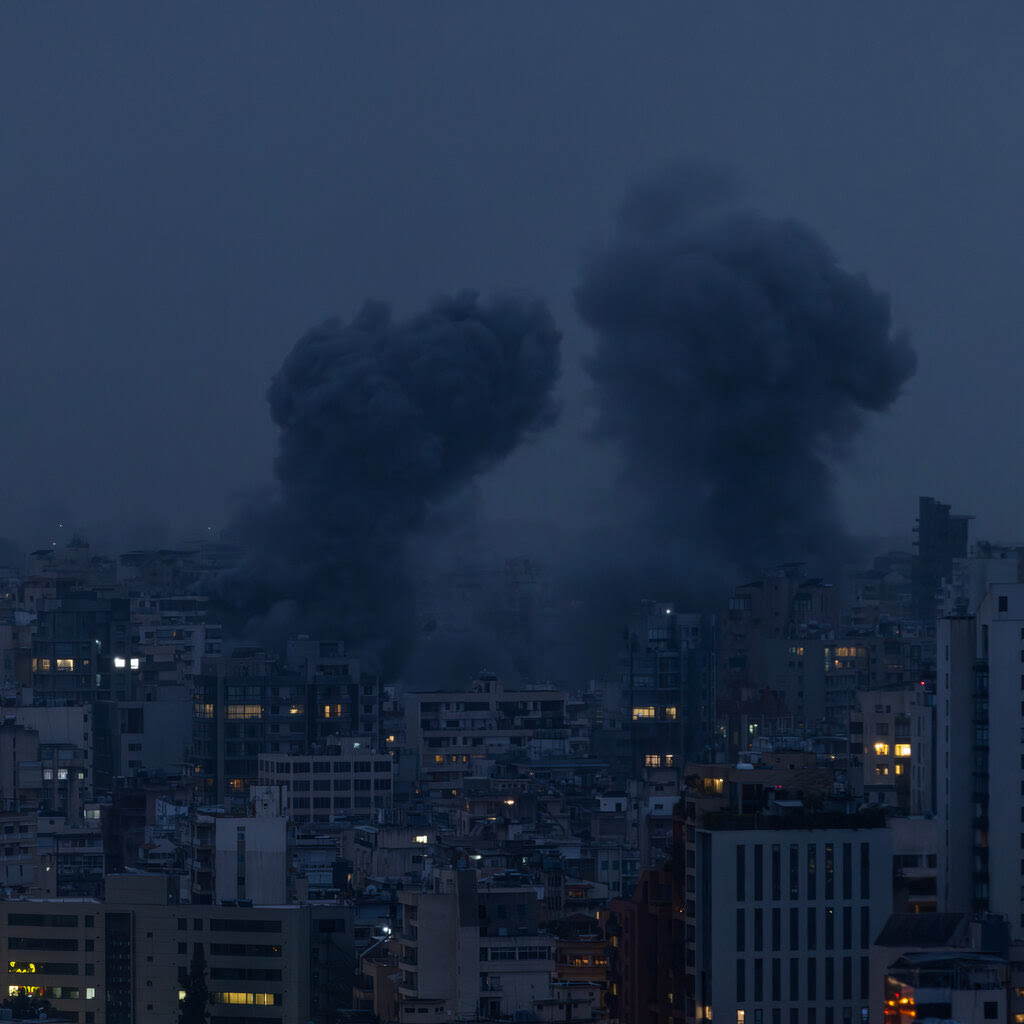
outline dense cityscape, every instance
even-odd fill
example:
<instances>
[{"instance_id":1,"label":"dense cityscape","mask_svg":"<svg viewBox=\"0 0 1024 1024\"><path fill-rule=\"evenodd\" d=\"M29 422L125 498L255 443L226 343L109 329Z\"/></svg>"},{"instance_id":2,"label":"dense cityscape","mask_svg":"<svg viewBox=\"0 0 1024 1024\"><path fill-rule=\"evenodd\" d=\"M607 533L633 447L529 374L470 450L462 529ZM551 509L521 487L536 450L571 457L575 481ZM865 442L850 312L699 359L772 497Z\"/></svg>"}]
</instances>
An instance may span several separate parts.
<instances>
[{"instance_id":1,"label":"dense cityscape","mask_svg":"<svg viewBox=\"0 0 1024 1024\"><path fill-rule=\"evenodd\" d=\"M0 1024L1024 1024L1024 483L1018 461L1024 216L1024 4L870 4L530 3L191 0L62 4L0 3L0 396L5 438L0 513L0 932Z\"/></svg>"},{"instance_id":2,"label":"dense cityscape","mask_svg":"<svg viewBox=\"0 0 1024 1024\"><path fill-rule=\"evenodd\" d=\"M723 606L696 610L653 600L633 608L606 674L571 686L483 671L432 690L409 690L333 637L292 636L281 653L228 642L199 583L240 556L225 543L106 556L78 537L4 568L1 634L4 715L0 733L2 928L11 1014L96 1024L134 1021L289 1022L452 1020L831 1022L1020 1019L1024 912L1018 836L1024 773L1016 679L1024 676L1024 549L969 541L969 519L932 498L921 498L914 551L892 550L829 581L787 564L736 587ZM471 629L481 606L501 647L528 651L566 616L541 568L524 557L495 566L466 566L419 589L416 623L454 634Z\"/></svg>"}]
</instances>

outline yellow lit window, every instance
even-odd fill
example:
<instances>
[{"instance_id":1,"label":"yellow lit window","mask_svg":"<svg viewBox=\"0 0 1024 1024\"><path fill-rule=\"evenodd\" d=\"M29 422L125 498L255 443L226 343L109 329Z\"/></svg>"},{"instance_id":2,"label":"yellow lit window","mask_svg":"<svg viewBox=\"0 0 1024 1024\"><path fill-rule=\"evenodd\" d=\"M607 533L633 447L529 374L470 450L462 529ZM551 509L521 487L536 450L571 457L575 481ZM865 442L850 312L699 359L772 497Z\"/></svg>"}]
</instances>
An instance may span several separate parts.
<instances>
[{"instance_id":1,"label":"yellow lit window","mask_svg":"<svg viewBox=\"0 0 1024 1024\"><path fill-rule=\"evenodd\" d=\"M889 774L889 767L886 765L880 765L875 767L875 771L876 775L885 776Z\"/></svg>"},{"instance_id":2,"label":"yellow lit window","mask_svg":"<svg viewBox=\"0 0 1024 1024\"><path fill-rule=\"evenodd\" d=\"M673 720L677 719L677 708L673 706L669 706L664 709L665 718Z\"/></svg>"},{"instance_id":3,"label":"yellow lit window","mask_svg":"<svg viewBox=\"0 0 1024 1024\"><path fill-rule=\"evenodd\" d=\"M655 717L655 710L653 706L647 706L645 707L634 707L632 710L632 714L633 720L646 719Z\"/></svg>"},{"instance_id":4,"label":"yellow lit window","mask_svg":"<svg viewBox=\"0 0 1024 1024\"><path fill-rule=\"evenodd\" d=\"M661 755L655 754L647 754L645 757L645 765L652 767L660 767L662 763L662 759Z\"/></svg>"},{"instance_id":5,"label":"yellow lit window","mask_svg":"<svg viewBox=\"0 0 1024 1024\"><path fill-rule=\"evenodd\" d=\"M214 992L210 994L210 1002L234 1005L249 1005L270 1006L279 1005L280 995L273 993L227 992Z\"/></svg>"},{"instance_id":6,"label":"yellow lit window","mask_svg":"<svg viewBox=\"0 0 1024 1024\"><path fill-rule=\"evenodd\" d=\"M231 791L238 792L242 791L245 787L245 783L244 780L237 778L233 778L229 780L229 787Z\"/></svg>"},{"instance_id":7,"label":"yellow lit window","mask_svg":"<svg viewBox=\"0 0 1024 1024\"><path fill-rule=\"evenodd\" d=\"M343 704L325 704L323 707L323 717L327 719L342 717L343 713Z\"/></svg>"},{"instance_id":8,"label":"yellow lit window","mask_svg":"<svg viewBox=\"0 0 1024 1024\"><path fill-rule=\"evenodd\" d=\"M263 706L260 704L230 704L226 706L225 713L226 719L260 719L263 715Z\"/></svg>"},{"instance_id":9,"label":"yellow lit window","mask_svg":"<svg viewBox=\"0 0 1024 1024\"><path fill-rule=\"evenodd\" d=\"M895 774L900 775L904 774L904 765L900 764L895 764Z\"/></svg>"},{"instance_id":10,"label":"yellow lit window","mask_svg":"<svg viewBox=\"0 0 1024 1024\"><path fill-rule=\"evenodd\" d=\"M876 742L874 745L874 751L877 756L887 756L889 753L889 744L884 742Z\"/></svg>"},{"instance_id":11,"label":"yellow lit window","mask_svg":"<svg viewBox=\"0 0 1024 1024\"><path fill-rule=\"evenodd\" d=\"M212 719L214 716L214 704L210 703L200 704L195 704L195 716L199 718L208 719Z\"/></svg>"},{"instance_id":12,"label":"yellow lit window","mask_svg":"<svg viewBox=\"0 0 1024 1024\"><path fill-rule=\"evenodd\" d=\"M434 756L434 764L444 764L445 759L444 755L438 754Z\"/></svg>"},{"instance_id":13,"label":"yellow lit window","mask_svg":"<svg viewBox=\"0 0 1024 1024\"><path fill-rule=\"evenodd\" d=\"M56 665L57 671L65 671L67 672L74 671L74 660L69 658L58 658L56 661Z\"/></svg>"},{"instance_id":14,"label":"yellow lit window","mask_svg":"<svg viewBox=\"0 0 1024 1024\"><path fill-rule=\"evenodd\" d=\"M665 754L664 762L666 767L672 767L674 763L674 754Z\"/></svg>"},{"instance_id":15,"label":"yellow lit window","mask_svg":"<svg viewBox=\"0 0 1024 1024\"><path fill-rule=\"evenodd\" d=\"M289 707L289 715L300 715L305 714L305 708L303 704L294 704Z\"/></svg>"},{"instance_id":16,"label":"yellow lit window","mask_svg":"<svg viewBox=\"0 0 1024 1024\"><path fill-rule=\"evenodd\" d=\"M897 743L894 748L895 756L898 757L911 757L911 745L907 743Z\"/></svg>"}]
</instances>

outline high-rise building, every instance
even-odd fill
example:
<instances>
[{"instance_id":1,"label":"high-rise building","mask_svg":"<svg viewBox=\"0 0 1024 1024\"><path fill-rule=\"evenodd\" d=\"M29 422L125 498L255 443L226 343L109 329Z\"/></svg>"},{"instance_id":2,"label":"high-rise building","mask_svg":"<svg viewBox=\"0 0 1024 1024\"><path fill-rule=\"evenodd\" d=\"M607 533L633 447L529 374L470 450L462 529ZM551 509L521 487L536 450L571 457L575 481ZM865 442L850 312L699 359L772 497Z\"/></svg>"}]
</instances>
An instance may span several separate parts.
<instances>
[{"instance_id":1,"label":"high-rise building","mask_svg":"<svg viewBox=\"0 0 1024 1024\"><path fill-rule=\"evenodd\" d=\"M912 597L915 617L929 623L936 618L937 599L943 580L949 578L952 570L953 560L967 557L969 516L951 514L951 507L932 498L922 496L919 500L919 513L914 532L918 535L915 543L917 550L912 562Z\"/></svg>"},{"instance_id":2,"label":"high-rise building","mask_svg":"<svg viewBox=\"0 0 1024 1024\"><path fill-rule=\"evenodd\" d=\"M818 789L824 769L801 768L794 762L793 767L766 769L717 766L686 766L692 780L680 823L685 933L683 961L686 1022L721 1020L743 1022L781 1020L784 1009L790 1022L869 1020L871 1000L869 949L890 914L892 905L892 840L881 813L854 813L811 809L828 791Z\"/></svg>"},{"instance_id":3,"label":"high-rise building","mask_svg":"<svg viewBox=\"0 0 1024 1024\"><path fill-rule=\"evenodd\" d=\"M681 765L686 759L707 760L712 755L715 699L717 623L714 616L680 613L672 603L649 601L640 605L626 634L620 661L622 702L631 720L627 723L629 772L636 777L644 767L662 768Z\"/></svg>"},{"instance_id":4,"label":"high-rise building","mask_svg":"<svg viewBox=\"0 0 1024 1024\"><path fill-rule=\"evenodd\" d=\"M991 582L983 587L983 596L966 615L946 616L938 620L936 702L937 811L940 825L938 900L941 911L989 910L1009 918L1011 942L1024 939L1024 894L1021 856L1024 849L1024 582Z\"/></svg>"}]
</instances>

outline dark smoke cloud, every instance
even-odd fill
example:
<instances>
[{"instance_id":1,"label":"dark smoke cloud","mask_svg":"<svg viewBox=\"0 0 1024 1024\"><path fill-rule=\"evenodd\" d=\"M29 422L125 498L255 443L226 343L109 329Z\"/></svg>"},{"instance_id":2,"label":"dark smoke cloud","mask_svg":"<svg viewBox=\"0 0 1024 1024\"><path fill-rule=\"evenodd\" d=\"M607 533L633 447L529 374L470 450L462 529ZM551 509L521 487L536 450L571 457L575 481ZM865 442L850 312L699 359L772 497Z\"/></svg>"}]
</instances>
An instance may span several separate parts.
<instances>
[{"instance_id":1,"label":"dark smoke cloud","mask_svg":"<svg viewBox=\"0 0 1024 1024\"><path fill-rule=\"evenodd\" d=\"M632 193L622 208L612 242L588 261L576 296L578 313L597 334L596 350L587 367L596 387L599 436L620 443L625 461L624 492L644 511L638 529L649 531L651 551L661 541L669 552L685 551L696 562L751 573L783 561L838 562L848 549L834 495L831 465L846 452L868 413L887 410L915 369L916 357L905 336L892 331L889 301L863 278L842 269L828 246L808 228L794 221L773 219L737 207L734 186L719 174L679 170Z\"/></svg>"},{"instance_id":2,"label":"dark smoke cloud","mask_svg":"<svg viewBox=\"0 0 1024 1024\"><path fill-rule=\"evenodd\" d=\"M348 324L330 320L297 342L267 391L272 416L280 431L276 495L249 502L234 531L250 553L224 583L224 597L248 622L249 632L279 638L299 630L376 648L394 669L410 640L413 600L407 549L433 507L452 499L531 435L553 424L557 412L550 393L558 375L560 336L545 305L529 298L506 296L482 303L474 293L438 300L427 311L405 322L395 322L387 305L369 302Z\"/></svg>"}]
</instances>

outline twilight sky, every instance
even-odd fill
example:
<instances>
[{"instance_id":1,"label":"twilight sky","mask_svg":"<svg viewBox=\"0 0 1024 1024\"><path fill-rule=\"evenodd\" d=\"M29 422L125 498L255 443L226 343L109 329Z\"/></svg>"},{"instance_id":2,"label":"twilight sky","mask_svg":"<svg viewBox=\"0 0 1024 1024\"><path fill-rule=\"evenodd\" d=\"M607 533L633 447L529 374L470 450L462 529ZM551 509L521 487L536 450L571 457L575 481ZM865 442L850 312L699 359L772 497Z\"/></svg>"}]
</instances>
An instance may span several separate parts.
<instances>
[{"instance_id":1,"label":"twilight sky","mask_svg":"<svg viewBox=\"0 0 1024 1024\"><path fill-rule=\"evenodd\" d=\"M589 385L579 364L594 342L572 307L583 253L608 237L616 208L631 185L682 159L709 161L731 169L764 213L801 218L830 244L844 264L891 294L896 323L910 332L921 362L893 412L871 422L840 478L848 525L858 532L908 537L918 494L932 494L977 517L975 536L1024 540L1024 418L1020 414L1024 296L1024 6L1018 3L784 4L612 3L231 3L6 4L0 7L0 330L5 354L0 384L6 436L0 532L40 545L72 527L142 542L223 525L232 494L269 479L276 438L264 397L269 380L299 336L331 314L348 318L371 295L412 313L440 292L524 286L549 302L564 334L563 420L546 438L517 452L485 486L484 507L491 516L561 517L588 503L615 471L585 439Z\"/></svg>"}]
</instances>

